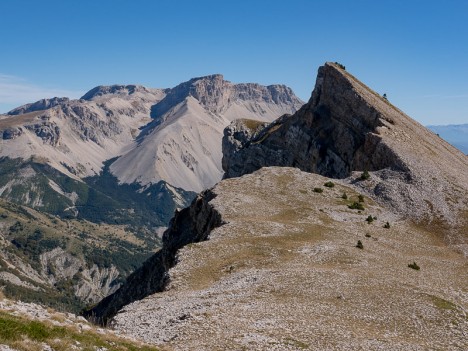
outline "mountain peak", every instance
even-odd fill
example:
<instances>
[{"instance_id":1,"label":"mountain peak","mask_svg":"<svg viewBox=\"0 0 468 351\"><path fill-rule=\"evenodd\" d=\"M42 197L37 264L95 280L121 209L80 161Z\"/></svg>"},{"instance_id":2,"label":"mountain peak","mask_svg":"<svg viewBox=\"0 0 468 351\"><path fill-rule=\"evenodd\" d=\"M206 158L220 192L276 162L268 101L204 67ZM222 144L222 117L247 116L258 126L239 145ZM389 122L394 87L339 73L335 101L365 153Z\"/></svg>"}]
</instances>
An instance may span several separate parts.
<instances>
[{"instance_id":1,"label":"mountain peak","mask_svg":"<svg viewBox=\"0 0 468 351\"><path fill-rule=\"evenodd\" d=\"M188 81L194 83L200 81L224 81L224 76L221 74L213 74L211 75L203 76L199 77L195 77Z\"/></svg>"},{"instance_id":2,"label":"mountain peak","mask_svg":"<svg viewBox=\"0 0 468 351\"><path fill-rule=\"evenodd\" d=\"M86 100L91 100L98 97L105 95L113 94L124 95L131 95L137 92L146 92L149 90L143 86L137 85L114 85L106 86L103 85L93 88L80 98Z\"/></svg>"},{"instance_id":3,"label":"mountain peak","mask_svg":"<svg viewBox=\"0 0 468 351\"><path fill-rule=\"evenodd\" d=\"M301 105L302 101L296 97L290 88L283 85L275 85L265 86L255 83L243 83L235 84L223 79L225 78L220 73L201 77L193 78L186 82L180 84L169 90L165 98L152 108L152 117L157 118L168 111L172 107L183 101L190 96L198 100L201 105L210 112L218 114L221 113L238 101L265 102L271 102L276 104Z\"/></svg>"},{"instance_id":4,"label":"mountain peak","mask_svg":"<svg viewBox=\"0 0 468 351\"><path fill-rule=\"evenodd\" d=\"M308 103L292 116L278 120L261 130L250 131L241 123L234 123L224 131L223 148L223 167L227 178L246 174L267 166L293 166L305 171L319 174L333 178L347 179L378 197L384 203L419 220L439 217L448 222L458 221L457 214L461 207L462 198L468 196L466 185L468 181L468 159L459 151L402 112L384 97L378 94L345 70L340 64L327 63L319 68L315 88ZM373 171L372 182L358 182L353 172ZM453 187L459 187L463 192L455 191ZM445 198L451 198L454 202L447 202Z\"/></svg>"},{"instance_id":5,"label":"mountain peak","mask_svg":"<svg viewBox=\"0 0 468 351\"><path fill-rule=\"evenodd\" d=\"M8 115L18 115L26 113L45 110L62 104L67 103L70 101L68 97L54 97L49 99L42 99L37 101L33 103L26 104L16 108L8 112Z\"/></svg>"}]
</instances>

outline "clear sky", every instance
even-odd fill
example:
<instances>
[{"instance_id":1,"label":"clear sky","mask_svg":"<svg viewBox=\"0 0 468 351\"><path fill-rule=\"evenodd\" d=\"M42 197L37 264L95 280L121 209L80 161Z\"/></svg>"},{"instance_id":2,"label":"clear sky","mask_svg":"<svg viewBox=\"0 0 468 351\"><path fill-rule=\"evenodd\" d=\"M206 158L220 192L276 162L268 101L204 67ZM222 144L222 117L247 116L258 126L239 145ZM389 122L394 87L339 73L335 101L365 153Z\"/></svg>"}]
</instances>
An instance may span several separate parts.
<instances>
[{"instance_id":1,"label":"clear sky","mask_svg":"<svg viewBox=\"0 0 468 351\"><path fill-rule=\"evenodd\" d=\"M281 0L151 0L0 0L0 112L5 112L13 107L45 97L60 96L78 97L94 86L112 84L141 84L151 87L172 87L193 77L217 73L234 82L282 83L290 86L302 100L308 100L314 85L317 68L326 61L337 61L344 64L350 72L379 93L386 93L390 101L423 124L455 124L468 123L468 1L464 0L379 0Z\"/></svg>"}]
</instances>

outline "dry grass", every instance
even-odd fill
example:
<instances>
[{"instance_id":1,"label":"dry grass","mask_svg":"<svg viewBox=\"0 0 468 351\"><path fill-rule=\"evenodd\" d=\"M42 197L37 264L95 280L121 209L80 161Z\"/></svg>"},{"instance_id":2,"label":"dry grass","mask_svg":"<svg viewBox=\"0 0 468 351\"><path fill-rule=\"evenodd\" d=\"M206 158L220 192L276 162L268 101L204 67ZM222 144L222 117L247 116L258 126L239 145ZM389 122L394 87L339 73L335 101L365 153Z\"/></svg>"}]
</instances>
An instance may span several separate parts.
<instances>
[{"instance_id":1,"label":"dry grass","mask_svg":"<svg viewBox=\"0 0 468 351\"><path fill-rule=\"evenodd\" d=\"M249 129L253 131L254 131L262 125L265 124L265 121L261 121L249 119L241 119L242 123Z\"/></svg>"},{"instance_id":2,"label":"dry grass","mask_svg":"<svg viewBox=\"0 0 468 351\"><path fill-rule=\"evenodd\" d=\"M131 341L117 336L103 329L99 330L95 328L83 329L79 325L71 326L60 326L54 325L48 321L31 320L25 317L15 316L5 312L0 311L0 343L21 351L40 351L44 350L44 345L49 345L54 351L83 350L96 350L96 349L112 351L156 351L157 349L136 341Z\"/></svg>"}]
</instances>

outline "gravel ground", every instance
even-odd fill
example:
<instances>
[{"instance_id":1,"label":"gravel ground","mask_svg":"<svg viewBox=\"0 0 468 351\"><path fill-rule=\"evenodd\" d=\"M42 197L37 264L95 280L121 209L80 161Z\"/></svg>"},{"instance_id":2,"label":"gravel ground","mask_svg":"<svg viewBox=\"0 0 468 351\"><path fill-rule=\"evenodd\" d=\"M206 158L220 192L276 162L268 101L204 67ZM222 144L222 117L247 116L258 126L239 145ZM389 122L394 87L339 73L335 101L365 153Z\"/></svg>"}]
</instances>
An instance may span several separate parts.
<instances>
[{"instance_id":1,"label":"gravel ground","mask_svg":"<svg viewBox=\"0 0 468 351\"><path fill-rule=\"evenodd\" d=\"M253 174L219 183L213 190L218 196L211 202L227 223L212 232L208 241L187 246L179 252L179 263L170 271L171 283L167 290L127 306L116 316L112 324L117 331L175 350L463 350L468 350L468 264L464 255L447 245L445 233L422 223L415 223L365 197L363 211L350 210L347 205L357 200L358 192L346 182L335 181L335 187L329 188L322 186L329 179L290 168L265 168ZM415 261L421 270L410 269L407 265ZM313 192L314 187L322 187L323 193ZM369 223L365 220L369 216L378 218ZM359 239L364 249L355 247ZM390 222L390 228L383 228L386 222ZM348 200L340 198L346 192Z\"/></svg>"}]
</instances>

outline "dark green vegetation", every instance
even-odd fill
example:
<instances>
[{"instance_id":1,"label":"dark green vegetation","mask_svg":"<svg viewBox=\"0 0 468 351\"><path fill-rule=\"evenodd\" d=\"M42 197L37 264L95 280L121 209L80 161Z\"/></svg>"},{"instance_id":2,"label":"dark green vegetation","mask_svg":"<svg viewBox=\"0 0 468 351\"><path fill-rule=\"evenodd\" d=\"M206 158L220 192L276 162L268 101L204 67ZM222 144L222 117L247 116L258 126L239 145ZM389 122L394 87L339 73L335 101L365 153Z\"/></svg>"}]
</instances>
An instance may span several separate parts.
<instances>
[{"instance_id":1,"label":"dark green vegetation","mask_svg":"<svg viewBox=\"0 0 468 351\"><path fill-rule=\"evenodd\" d=\"M166 226L177 208L187 206L196 194L173 188L163 182L144 187L138 184L119 184L117 178L110 173L109 167L113 160L107 162L99 176L89 177L79 181L60 172L47 164L45 159L34 157L26 160L1 157L0 162L0 186L3 190L0 196L7 201L0 200L0 270L18 277L27 285L14 285L7 279L0 280L0 285L4 285L6 296L34 302L39 302L61 309L76 311L84 307L88 302L75 296L77 288L81 286L86 272L88 281L104 285L108 276L95 278L89 274L101 274L105 268L116 267L118 274L106 272L112 276L111 287L120 283L159 247L160 241L156 234L157 228ZM52 261L45 264L41 256L57 248L64 251L58 254L67 256L66 264L81 269L74 274L70 273L65 279L61 273L68 267L57 267ZM36 272L36 280L31 274L26 267L30 267ZM51 277L41 283L37 277ZM22 269L15 263L17 259L21 262Z\"/></svg>"},{"instance_id":2,"label":"dark green vegetation","mask_svg":"<svg viewBox=\"0 0 468 351\"><path fill-rule=\"evenodd\" d=\"M344 192L341 197L341 198L346 200L347 198L348 200L348 197L346 193L347 192Z\"/></svg>"},{"instance_id":3,"label":"dark green vegetation","mask_svg":"<svg viewBox=\"0 0 468 351\"><path fill-rule=\"evenodd\" d=\"M96 223L121 224L132 227L135 232L142 228L150 228L167 225L177 206L165 182L159 182L143 189L140 184L118 184L117 178L110 173L109 167L113 160L108 161L100 175L87 178L83 183L67 176L41 161L36 159L22 160L3 157L0 161L0 187L8 187L1 196L9 201L34 208L38 210L64 218L72 218L85 219ZM177 189L184 201L183 207L187 206L194 197L195 193ZM53 183L59 187L62 194L53 189Z\"/></svg>"},{"instance_id":4,"label":"dark green vegetation","mask_svg":"<svg viewBox=\"0 0 468 351\"><path fill-rule=\"evenodd\" d=\"M82 331L75 327L55 326L46 322L30 320L23 317L14 316L0 311L0 340L2 344L10 346L18 350L44 349L42 343L46 343L57 351L63 351L75 349L78 344L81 350L92 350L127 351L156 351L157 349L153 347L142 345L138 345L128 340L119 338L111 334L104 334L98 333L92 329Z\"/></svg>"},{"instance_id":5,"label":"dark green vegetation","mask_svg":"<svg viewBox=\"0 0 468 351\"><path fill-rule=\"evenodd\" d=\"M316 187L312 190L317 193L322 193L323 191L323 189L318 187Z\"/></svg>"},{"instance_id":6,"label":"dark green vegetation","mask_svg":"<svg viewBox=\"0 0 468 351\"><path fill-rule=\"evenodd\" d=\"M383 227L387 229L389 229L391 227L389 222L387 221Z\"/></svg>"},{"instance_id":7,"label":"dark green vegetation","mask_svg":"<svg viewBox=\"0 0 468 351\"><path fill-rule=\"evenodd\" d=\"M408 264L408 267L413 269L416 270L420 270L420 266L415 262L414 262L410 264Z\"/></svg>"},{"instance_id":8,"label":"dark green vegetation","mask_svg":"<svg viewBox=\"0 0 468 351\"><path fill-rule=\"evenodd\" d=\"M332 188L336 185L331 181L329 181L325 183L324 186L330 188Z\"/></svg>"},{"instance_id":9,"label":"dark green vegetation","mask_svg":"<svg viewBox=\"0 0 468 351\"><path fill-rule=\"evenodd\" d=\"M348 205L348 208L352 209L363 210L364 210L364 205L363 207L362 203L358 202L353 202L352 204Z\"/></svg>"},{"instance_id":10,"label":"dark green vegetation","mask_svg":"<svg viewBox=\"0 0 468 351\"><path fill-rule=\"evenodd\" d=\"M370 214L366 219L366 220L369 224L373 222L374 220L374 219Z\"/></svg>"},{"instance_id":11,"label":"dark green vegetation","mask_svg":"<svg viewBox=\"0 0 468 351\"><path fill-rule=\"evenodd\" d=\"M73 280L63 280L58 282L56 287L51 287L44 284L38 286L42 290L37 291L24 287L16 285L6 281L1 281L3 288L3 293L10 298L27 302L32 302L47 306L52 307L58 310L67 311L78 313L85 307L85 304L77 297L73 294L72 285ZM22 277L22 280L29 281L23 277Z\"/></svg>"},{"instance_id":12,"label":"dark green vegetation","mask_svg":"<svg viewBox=\"0 0 468 351\"><path fill-rule=\"evenodd\" d=\"M366 170L364 170L359 179L362 180L366 180L370 178L370 175L368 171Z\"/></svg>"},{"instance_id":13,"label":"dark green vegetation","mask_svg":"<svg viewBox=\"0 0 468 351\"><path fill-rule=\"evenodd\" d=\"M335 62L335 64L339 67L344 70L346 70L346 67L342 64L338 62Z\"/></svg>"},{"instance_id":14,"label":"dark green vegetation","mask_svg":"<svg viewBox=\"0 0 468 351\"><path fill-rule=\"evenodd\" d=\"M364 247L362 243L361 240L358 240L357 244L356 245L357 248L361 249L365 248Z\"/></svg>"},{"instance_id":15,"label":"dark green vegetation","mask_svg":"<svg viewBox=\"0 0 468 351\"><path fill-rule=\"evenodd\" d=\"M120 274L112 279L112 286L120 283L155 251L159 244L159 239L154 235L143 240L123 226L96 224L84 220L64 219L27 208L0 199L0 272L5 272L20 278L26 286L16 285L4 279L0 280L0 285L4 287L4 294L9 297L29 302L36 302L62 310L77 312L86 306L87 302L75 295L75 289L83 283L83 274L88 271L92 278L93 270L101 270L114 266ZM57 248L64 250L57 254L66 258L65 266L61 268L56 266L55 261L41 261L41 256ZM76 266L74 274L64 277L61 271L68 266ZM42 278L38 281L25 267L30 267L38 276L45 275L51 278L50 282Z\"/></svg>"}]
</instances>

